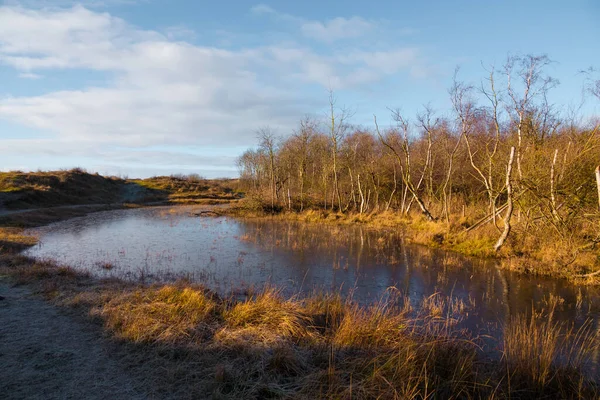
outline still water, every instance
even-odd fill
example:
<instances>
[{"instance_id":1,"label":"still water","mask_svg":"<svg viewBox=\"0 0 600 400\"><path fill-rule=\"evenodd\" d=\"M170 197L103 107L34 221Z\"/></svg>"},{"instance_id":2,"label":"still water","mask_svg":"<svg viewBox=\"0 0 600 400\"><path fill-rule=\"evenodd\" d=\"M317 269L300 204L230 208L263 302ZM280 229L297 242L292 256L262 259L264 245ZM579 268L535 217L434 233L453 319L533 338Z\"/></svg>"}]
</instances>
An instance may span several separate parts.
<instances>
[{"instance_id":1,"label":"still water","mask_svg":"<svg viewBox=\"0 0 600 400\"><path fill-rule=\"evenodd\" d=\"M35 231L40 237L40 244L25 253L31 256L52 259L76 268L87 270L99 276L114 276L152 281L167 281L185 277L202 283L222 293L241 292L250 287L262 288L266 283L278 287L290 295L321 291L342 291L362 303L377 301L389 290L398 290L416 304L431 296L449 297L464 305L461 324L476 334L498 331L511 315L548 308L551 300L557 304L556 319L579 325L590 318L596 330L600 308L597 289L575 287L561 280L533 278L498 269L493 261L472 259L452 253L406 243L400 232L371 230L360 226L327 226L275 220L243 220L226 217L197 216L197 209L188 207L168 208L163 207L102 212L53 224Z\"/></svg>"}]
</instances>

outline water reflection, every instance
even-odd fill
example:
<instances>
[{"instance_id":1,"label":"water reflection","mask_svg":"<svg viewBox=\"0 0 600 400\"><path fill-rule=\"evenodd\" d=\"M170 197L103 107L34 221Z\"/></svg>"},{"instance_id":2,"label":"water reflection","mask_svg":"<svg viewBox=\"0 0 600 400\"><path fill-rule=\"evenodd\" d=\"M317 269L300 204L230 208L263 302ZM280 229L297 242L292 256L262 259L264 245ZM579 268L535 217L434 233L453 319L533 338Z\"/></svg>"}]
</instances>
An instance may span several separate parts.
<instances>
[{"instance_id":1,"label":"water reflection","mask_svg":"<svg viewBox=\"0 0 600 400\"><path fill-rule=\"evenodd\" d=\"M100 276L113 275L124 277L168 280L183 276L203 282L217 290L228 291L263 285L268 282L283 288L289 294L319 290L339 290L346 294L351 293L356 301L366 303L378 299L390 287L396 287L415 304L437 293L466 305L462 325L477 333L499 330L514 313L545 309L551 300L558 304L555 314L558 319L580 325L591 317L596 328L599 308L597 290L592 288L576 288L560 280L532 278L497 268L494 262L468 258L452 253L408 244L398 231L371 231L362 226L325 226L270 220L240 220L224 217L198 217L190 215L191 209L158 208L113 211L95 214L51 225L37 231L41 236L40 245L27 251L29 255L54 259L77 268L86 269Z\"/></svg>"}]
</instances>

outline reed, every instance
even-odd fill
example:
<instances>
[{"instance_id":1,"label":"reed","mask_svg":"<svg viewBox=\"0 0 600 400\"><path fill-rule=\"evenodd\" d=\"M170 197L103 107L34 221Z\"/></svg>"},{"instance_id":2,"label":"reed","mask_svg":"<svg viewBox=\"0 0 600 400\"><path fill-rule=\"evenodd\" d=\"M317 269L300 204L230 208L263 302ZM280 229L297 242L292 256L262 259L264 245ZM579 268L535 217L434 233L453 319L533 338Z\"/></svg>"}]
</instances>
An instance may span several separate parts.
<instances>
[{"instance_id":1,"label":"reed","mask_svg":"<svg viewBox=\"0 0 600 400\"><path fill-rule=\"evenodd\" d=\"M553 316L557 304L554 300L547 311L540 313L532 312L530 316L522 315L511 318L504 330L503 350L504 377L514 390L526 393L533 397L555 396L561 398L592 398L587 390L590 377L584 373L587 363L598 350L598 339L589 322L578 328L554 321Z\"/></svg>"},{"instance_id":2,"label":"reed","mask_svg":"<svg viewBox=\"0 0 600 400\"><path fill-rule=\"evenodd\" d=\"M184 281L173 284L153 285L113 280L100 280L51 263L39 263L24 257L5 257L0 260L1 272L17 282L29 285L59 306L68 307L98 323L119 344L117 350L121 360L153 386L155 392L182 398L212 397L217 398L338 398L368 399L375 398L404 399L493 398L497 399L560 398L598 398L598 383L588 375L588 363L597 350L597 337L590 324L578 329L554 322L552 305L557 301L549 300L549 311L541 315L513 317L506 325L501 357L493 358L493 352L478 339L469 337L455 328L455 322L468 306L440 296L432 296L414 305L395 292L390 292L374 305L362 306L338 294L315 293L306 297L284 297L276 288L268 287L239 299L235 297L222 298L202 287Z\"/></svg>"}]
</instances>

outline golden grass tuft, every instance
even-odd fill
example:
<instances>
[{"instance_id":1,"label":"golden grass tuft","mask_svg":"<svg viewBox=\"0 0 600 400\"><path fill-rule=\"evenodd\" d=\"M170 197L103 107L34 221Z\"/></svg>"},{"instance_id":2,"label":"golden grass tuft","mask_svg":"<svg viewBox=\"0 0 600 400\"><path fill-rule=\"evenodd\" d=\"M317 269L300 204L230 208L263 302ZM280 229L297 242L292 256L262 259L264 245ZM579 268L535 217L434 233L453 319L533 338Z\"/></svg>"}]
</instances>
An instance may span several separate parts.
<instances>
[{"instance_id":1,"label":"golden grass tuft","mask_svg":"<svg viewBox=\"0 0 600 400\"><path fill-rule=\"evenodd\" d=\"M323 334L327 335L332 333L339 327L348 306L348 300L344 300L340 293L328 293L318 292L314 293L303 301L303 307L306 314L311 316L312 327Z\"/></svg>"},{"instance_id":2,"label":"golden grass tuft","mask_svg":"<svg viewBox=\"0 0 600 400\"><path fill-rule=\"evenodd\" d=\"M502 360L481 352L480 342L454 330L453 315L463 313L465 305L438 295L425 298L416 313L392 291L374 306L360 306L336 294L316 294L303 298L285 298L276 289L268 288L241 301L220 299L202 288L184 284L148 286L112 280L99 281L64 267L15 257L7 273L32 285L53 299L57 305L68 306L99 321L122 344L130 363L161 393L182 397L255 398L410 399L483 398L508 399L549 398L598 398L597 383L586 376L586 364L597 348L597 338L588 325L576 331L552 320L552 311L557 302L556 298L549 300L550 312L542 316L514 317L506 327Z\"/></svg>"},{"instance_id":3,"label":"golden grass tuft","mask_svg":"<svg viewBox=\"0 0 600 400\"><path fill-rule=\"evenodd\" d=\"M406 313L398 310L388 304L381 303L367 308L356 305L348 305L345 310L344 314L339 326L335 331L333 335L332 341L336 346L357 347L361 347L365 348L387 346L392 345L405 336L405 331L408 327L408 321Z\"/></svg>"},{"instance_id":4,"label":"golden grass tuft","mask_svg":"<svg viewBox=\"0 0 600 400\"><path fill-rule=\"evenodd\" d=\"M38 238L34 236L24 234L23 230L19 228L4 227L0 227L0 254L5 253L16 253L36 244L38 242Z\"/></svg>"},{"instance_id":5,"label":"golden grass tuft","mask_svg":"<svg viewBox=\"0 0 600 400\"><path fill-rule=\"evenodd\" d=\"M105 319L107 327L116 333L118 337L136 342L150 342L173 343L205 337L210 331L210 318L215 311L216 305L215 301L203 291L190 288L180 288L173 286L165 286L161 287L141 289L117 295L99 309L98 314Z\"/></svg>"},{"instance_id":6,"label":"golden grass tuft","mask_svg":"<svg viewBox=\"0 0 600 400\"><path fill-rule=\"evenodd\" d=\"M553 321L553 315L556 304L554 301L547 313L538 314L534 313L530 316L521 315L512 318L504 329L503 352L503 360L506 370L506 377L516 390L523 390L538 395L555 393L559 398L571 398L575 395L580 398L587 398L585 388L590 388L589 381L590 377L585 375L586 361L598 350L598 341L597 334L590 329L590 324L586 323L578 329Z\"/></svg>"},{"instance_id":7,"label":"golden grass tuft","mask_svg":"<svg viewBox=\"0 0 600 400\"><path fill-rule=\"evenodd\" d=\"M263 343L270 343L285 339L300 340L310 336L309 326L311 325L309 316L305 315L299 302L291 300L283 300L279 292L273 288L268 288L243 302L235 304L230 308L223 311L224 327L217 335L219 339L225 342L239 341L242 337L250 340L255 339Z\"/></svg>"}]
</instances>

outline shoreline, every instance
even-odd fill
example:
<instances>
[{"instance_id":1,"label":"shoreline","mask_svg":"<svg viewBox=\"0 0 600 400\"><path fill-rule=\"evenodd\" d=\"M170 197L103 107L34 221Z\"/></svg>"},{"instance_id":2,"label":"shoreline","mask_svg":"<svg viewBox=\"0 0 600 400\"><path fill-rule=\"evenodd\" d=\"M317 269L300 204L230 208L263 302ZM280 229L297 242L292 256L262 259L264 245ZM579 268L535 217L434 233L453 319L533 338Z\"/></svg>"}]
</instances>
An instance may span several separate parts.
<instances>
[{"instance_id":1,"label":"shoreline","mask_svg":"<svg viewBox=\"0 0 600 400\"><path fill-rule=\"evenodd\" d=\"M320 398L398 396L408 393L424 396L429 393L441 398L462 394L469 397L526 398L560 393L560 398L591 398L600 394L596 378L587 375L585 366L599 344L597 334L587 326L575 331L552 321L553 304L542 315L514 317L507 323L504 340L489 348L479 338L467 336L454 325L464 310L447 299L435 297L422 304L416 316L406 302L385 301L369 306L360 306L333 294L283 298L275 288L248 294L243 300L219 296L202 286L183 281L167 284L149 284L98 278L47 262L40 262L20 255L0 260L1 281L14 287L24 287L85 324L92 324L114 345L116 354L125 354L125 369L133 368L133 380L155 382L148 390L158 397L157 393L194 393L195 398L218 392L220 398L301 397ZM500 351L498 357L488 357L488 351ZM159 371L168 370L166 376L153 372L150 366ZM546 341L549 347L539 348L538 340ZM428 375L422 375L423 368L429 369ZM556 360L568 360L566 365Z\"/></svg>"},{"instance_id":2,"label":"shoreline","mask_svg":"<svg viewBox=\"0 0 600 400\"><path fill-rule=\"evenodd\" d=\"M239 206L232 206L227 214L238 218L259 219L272 219L284 221L294 221L303 223L335 225L360 225L375 230L400 229L410 243L451 252L478 259L489 259L498 261L500 267L523 275L544 277L552 279L564 279L575 285L594 286L600 285L600 276L594 274L598 269L576 273L565 269L558 263L549 263L524 254L520 255L511 254L506 250L498 252L493 251L492 247L495 240L484 234L474 235L468 239L466 231L454 231L446 222L428 221L420 216L414 216L407 218L393 212L386 212L367 214L344 214L326 210L287 211L271 214L264 211L249 210Z\"/></svg>"},{"instance_id":3,"label":"shoreline","mask_svg":"<svg viewBox=\"0 0 600 400\"><path fill-rule=\"evenodd\" d=\"M586 328L576 333L552 322L552 306L541 316L512 318L507 328L508 336L498 345L501 355L497 360L486 357L478 341L453 330L453 318L460 318L460 310L445 298L434 298L415 316L391 301L363 307L345 300L337 293L285 299L274 288L248 294L244 299L221 297L199 285L183 281L167 284L146 284L115 279L100 279L50 262L42 262L3 250L0 259L0 280L8 284L27 288L56 308L65 310L86 324L93 324L115 346L113 350L127 369L133 371L133 381L155 382L145 389L160 399L173 392L185 397L257 398L267 396L278 398L402 397L408 394L425 397L433 392L439 398L452 396L514 398L559 394L564 398L588 398L600 394L596 380L586 376L585 360L598 346L596 334ZM555 361L572 353L581 354L564 366ZM14 241L26 247L31 237L15 234ZM548 349L538 348L537 339L550 340ZM577 347L567 346L572 339ZM153 369L168 372L158 375ZM423 367L430 372L423 376Z\"/></svg>"},{"instance_id":4,"label":"shoreline","mask_svg":"<svg viewBox=\"0 0 600 400\"><path fill-rule=\"evenodd\" d=\"M286 211L273 214L266 212L246 209L238 200L224 202L207 199L200 202L180 203L159 202L151 203L126 203L106 205L73 205L10 211L10 214L0 214L0 249L8 244L9 251L13 245L22 250L35 244L35 238L24 234L26 229L40 227L53 223L98 212L136 208L170 207L174 208L210 206L211 210L200 210L200 214L210 216L226 216L244 219L291 221L310 224L343 225L363 226L374 231L384 231L392 229L399 229L409 243L450 252L480 260L493 260L498 262L498 267L524 275L565 280L576 286L600 286L600 276L593 273L589 276L571 273L531 257L510 255L506 251L497 253L492 251L489 239L474 238L468 241L461 240L460 233L448 232L447 223L426 221L419 216L407 218L392 212L375 213L362 215L356 214L344 214L321 210L307 210L302 212ZM22 236L21 243L8 243L2 240L2 233L15 237ZM219 212L215 213L213 207L219 208Z\"/></svg>"}]
</instances>

